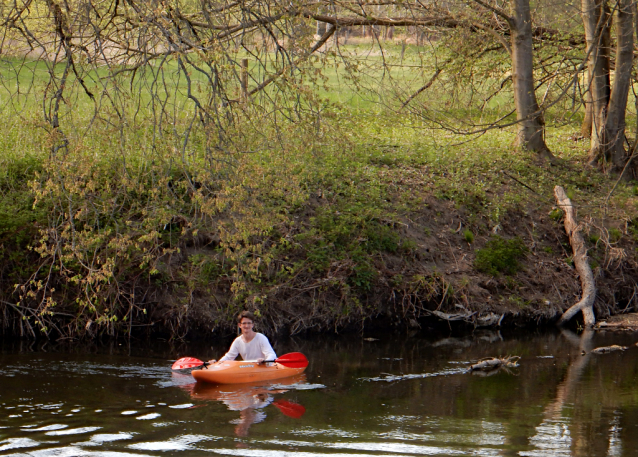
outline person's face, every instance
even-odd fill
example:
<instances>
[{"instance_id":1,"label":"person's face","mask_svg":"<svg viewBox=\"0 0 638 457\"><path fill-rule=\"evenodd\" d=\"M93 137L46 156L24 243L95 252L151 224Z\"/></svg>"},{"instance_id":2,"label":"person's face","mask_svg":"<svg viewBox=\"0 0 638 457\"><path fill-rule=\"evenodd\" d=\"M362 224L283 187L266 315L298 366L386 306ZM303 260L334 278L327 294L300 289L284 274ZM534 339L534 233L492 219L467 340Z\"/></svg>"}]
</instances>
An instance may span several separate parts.
<instances>
[{"instance_id":1,"label":"person's face","mask_svg":"<svg viewBox=\"0 0 638 457\"><path fill-rule=\"evenodd\" d=\"M242 319L239 324L239 328L241 329L242 333L250 333L253 329L254 324L253 321L248 318L242 318Z\"/></svg>"}]
</instances>

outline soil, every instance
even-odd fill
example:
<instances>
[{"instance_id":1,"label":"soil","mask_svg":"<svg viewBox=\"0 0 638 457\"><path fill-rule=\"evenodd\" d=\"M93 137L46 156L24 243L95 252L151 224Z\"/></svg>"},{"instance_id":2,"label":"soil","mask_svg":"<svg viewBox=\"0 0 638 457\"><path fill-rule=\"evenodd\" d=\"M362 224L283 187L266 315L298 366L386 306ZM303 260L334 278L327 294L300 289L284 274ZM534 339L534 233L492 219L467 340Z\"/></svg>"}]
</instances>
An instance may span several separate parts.
<instances>
[{"instance_id":1,"label":"soil","mask_svg":"<svg viewBox=\"0 0 638 457\"><path fill-rule=\"evenodd\" d=\"M280 254L274 251L272 260L260 266L261 279L240 283L231 269L203 282L192 264L192 258L208 258L216 265L223 262L218 232L200 230L196 236L184 237L180 251L163 259L158 280L134 282L136 289L124 292L138 300L105 332L100 326L73 317L73 303L65 310L63 299L47 320L65 338L96 337L100 335L146 337L153 335L176 339L207 339L235 334L234 316L242 309L253 310L258 316L258 330L270 336L317 332L435 332L457 328L471 331L480 327L514 328L554 325L566 310L580 299L582 285L570 260L572 253L560 212L549 202L534 202L501 215L497 223L453 201L426 195L418 208L398 218L379 222L391 228L410 249L376 252L367 261L375 270L365 288L352 281L357 264L353 258L331 259L327 269L313 269L303 242L290 242L297 247ZM638 238L629 224L607 218L604 222L580 215L579 223L588 247L589 262L594 274L597 290L594 310L600 328L638 328L638 323L625 317L622 325L609 317L637 311ZM518 259L519 268L516 272L491 274L477 270L476 255L498 236L505 240L521 239L527 251ZM279 229L277 237L293 240L295 235L310 227L319 209L333 211L324 197L316 194L294 214L294 226ZM25 335L20 315L5 307L3 334ZM277 273L291 264L304 266L282 280ZM238 300L237 284L247 286L247 292ZM582 325L582 317L579 313L568 325Z\"/></svg>"},{"instance_id":2,"label":"soil","mask_svg":"<svg viewBox=\"0 0 638 457\"><path fill-rule=\"evenodd\" d=\"M334 262L329 271L321 276L307 271L287 283L264 289L259 301L247 306L263 315L261 330L271 335L334 331L415 330L432 331L442 327L501 327L553 325L563 312L580 299L581 291L579 277L570 261L572 253L560 216L556 217L553 206L545 203L508 212L496 224L471 218L465 209L456 207L452 201L428 197L420 209L394 225L404 240L410 240L415 247L409 254L381 253L373 258L378 274L370 290L344 297L343 283L352 266L344 262ZM623 235L617 240L609 241L610 224L585 218L578 220L589 247L589 262L595 277L597 292L594 311L598 320L635 310L637 285L636 240L626 226L616 225ZM528 250L519 262L520 268L515 274L488 274L477 271L474 264L476 253L497 235L507 240L520 236ZM197 306L192 306L183 321L189 337L210 336L210 332L233 331L235 327L222 324L233 320L226 316L219 316L218 307L211 307L211 294L201 293ZM219 283L212 293L215 303L227 303L230 285ZM302 224L315 214L316 208L323 203L319 199L309 202L300 215ZM464 233L467 227L475 234L472 242L468 242ZM175 299L169 294L164 295L168 310L175 309L168 304ZM570 325L578 325L582 317L579 313ZM303 260L301 250L296 260Z\"/></svg>"}]
</instances>

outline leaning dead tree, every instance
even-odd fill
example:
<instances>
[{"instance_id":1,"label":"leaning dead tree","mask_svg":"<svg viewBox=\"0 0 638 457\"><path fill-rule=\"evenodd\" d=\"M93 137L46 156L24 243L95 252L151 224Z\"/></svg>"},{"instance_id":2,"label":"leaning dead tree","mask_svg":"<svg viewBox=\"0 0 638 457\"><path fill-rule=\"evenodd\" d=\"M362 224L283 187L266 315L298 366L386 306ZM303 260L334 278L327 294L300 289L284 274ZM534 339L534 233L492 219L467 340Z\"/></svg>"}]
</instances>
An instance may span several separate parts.
<instances>
[{"instance_id":1,"label":"leaning dead tree","mask_svg":"<svg viewBox=\"0 0 638 457\"><path fill-rule=\"evenodd\" d=\"M580 300L563 313L559 321L559 325L566 323L580 311L583 315L585 325L591 328L595 323L595 318L593 310L593 306L596 296L596 290L594 277L588 262L587 249L581 233L581 229L576 220L576 216L571 202L561 185L554 188L555 197L559 206L565 213L564 224L573 252L573 262L576 270L580 278L582 289L582 296Z\"/></svg>"}]
</instances>

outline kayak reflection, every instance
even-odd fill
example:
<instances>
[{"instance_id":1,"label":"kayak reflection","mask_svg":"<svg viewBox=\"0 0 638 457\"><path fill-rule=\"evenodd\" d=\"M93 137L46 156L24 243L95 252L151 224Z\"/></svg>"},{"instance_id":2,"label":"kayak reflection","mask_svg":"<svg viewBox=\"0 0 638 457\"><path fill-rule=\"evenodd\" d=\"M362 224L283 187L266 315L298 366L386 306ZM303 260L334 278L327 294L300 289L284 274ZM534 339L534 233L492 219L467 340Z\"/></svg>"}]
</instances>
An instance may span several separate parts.
<instances>
[{"instance_id":1,"label":"kayak reflection","mask_svg":"<svg viewBox=\"0 0 638 457\"><path fill-rule=\"evenodd\" d=\"M251 383L223 385L214 385L203 383L197 383L179 386L189 391L192 398L198 400L219 401L226 405L230 411L240 411L240 418L231 422L236 424L235 431L236 435L240 437L247 436L250 425L262 422L266 417L265 408L270 405L274 406L283 414L289 417L297 419L301 418L305 412L305 407L297 403L291 401L280 399L275 400L275 396L287 392L289 387L305 382L305 375L301 375L280 380L275 383Z\"/></svg>"}]
</instances>

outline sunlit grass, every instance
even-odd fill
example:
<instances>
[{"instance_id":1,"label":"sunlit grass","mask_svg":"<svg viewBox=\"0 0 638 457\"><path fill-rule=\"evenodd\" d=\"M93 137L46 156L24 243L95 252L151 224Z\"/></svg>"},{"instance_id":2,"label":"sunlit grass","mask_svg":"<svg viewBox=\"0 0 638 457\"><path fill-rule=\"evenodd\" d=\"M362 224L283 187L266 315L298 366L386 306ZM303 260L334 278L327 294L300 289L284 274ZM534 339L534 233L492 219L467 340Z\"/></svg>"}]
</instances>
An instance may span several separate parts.
<instances>
[{"instance_id":1,"label":"sunlit grass","mask_svg":"<svg viewBox=\"0 0 638 457\"><path fill-rule=\"evenodd\" d=\"M428 81L434 70L432 49L389 45L382 54L372 43L335 46L312 62L312 68L322 70L301 80L311 92L309 106L321 115L314 121L311 114L297 126L290 124L282 137L265 113L238 117L236 135L237 148L257 153L233 156L231 162L246 172L252 165L265 173L286 177L296 176L294 186L301 189L332 188L364 202L375 201L384 211L409 210L415 203L408 187L396 183L407 170L420 170L419 190L464 202L479 196L491 218L496 218L510 207L526 199L551 201L554 184L571 186L576 195L589 202L607 194L613 184L597 172L583 167L588 147L587 141L575 139L583 113L567 113L558 106L547 112L547 144L568 166L550 169L535 162L533 157L515 150L515 126L480 130L512 108L511 92L504 90L481 111L466 104L462 96L453 102L442 90L451 80L444 72L437 83L414 99L411 109L402 109L392 97L406 98ZM161 161L174 170L183 169L197 176L207 176L204 148L206 138L195 128L186 144L184 137L196 113L194 104L186 95L187 84L175 61L167 61L161 68L152 66L137 74L131 83L124 74L106 83L107 69L87 71L83 82L96 97L92 100L73 75L61 109L61 128L70 141L68 160L93 160L97 164L126 158L130 170L144 170L148 161ZM51 105L41 103L51 68L43 63L5 58L0 65L3 136L0 142L4 163L40 162L48 157L52 133L43 117ZM207 79L199 72L190 73L193 94L201 98L207 91ZM170 122L159 126L156 105L159 100L172 115ZM102 88L114 89L123 120L118 118ZM451 128L433 125L431 119L440 113ZM274 85L266 90L267 96L279 96ZM261 73L256 63L250 61L249 72ZM505 176L503 172L515 175L520 182ZM476 132L468 136L452 130ZM621 198L631 202L631 192ZM393 199L381 198L391 192ZM622 185L615 194L624 194ZM246 56L238 52L237 61ZM252 103L258 106L260 95ZM53 71L62 72L60 64ZM249 90L257 84L251 80Z\"/></svg>"}]
</instances>

